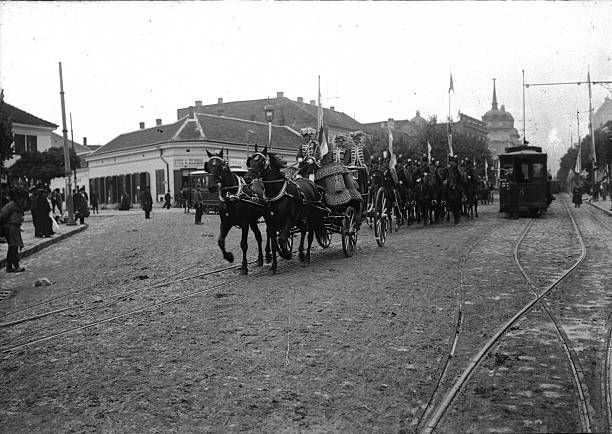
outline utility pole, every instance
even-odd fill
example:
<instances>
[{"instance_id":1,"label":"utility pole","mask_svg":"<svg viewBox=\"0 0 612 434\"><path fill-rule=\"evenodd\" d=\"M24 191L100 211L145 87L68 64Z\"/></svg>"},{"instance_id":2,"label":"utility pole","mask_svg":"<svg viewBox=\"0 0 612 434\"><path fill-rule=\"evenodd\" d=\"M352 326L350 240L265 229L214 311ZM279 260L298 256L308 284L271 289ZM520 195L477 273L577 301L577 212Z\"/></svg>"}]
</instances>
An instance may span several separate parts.
<instances>
[{"instance_id":1,"label":"utility pole","mask_svg":"<svg viewBox=\"0 0 612 434\"><path fill-rule=\"evenodd\" d=\"M592 122L592 115L593 111L592 106L592 84L598 84L606 87L606 85L612 84L612 81L592 81L590 78L590 69L587 76L587 81L561 82L535 83L523 83L524 88L539 86L573 85L587 84L589 92L589 130L591 138L591 144L593 163L593 181L597 181L597 161L595 145L595 141Z\"/></svg>"},{"instance_id":2,"label":"utility pole","mask_svg":"<svg viewBox=\"0 0 612 434\"><path fill-rule=\"evenodd\" d=\"M68 143L66 122L65 109L64 92L63 88L62 65L59 61L60 91L63 128L64 150L65 178L65 193L66 209L68 214L66 224L71 226L76 225L74 217L74 207L72 193L70 161L70 156Z\"/></svg>"},{"instance_id":3,"label":"utility pole","mask_svg":"<svg viewBox=\"0 0 612 434\"><path fill-rule=\"evenodd\" d=\"M72 115L70 111L70 122L71 142L71 148L73 152L76 155L74 144L73 135L72 119ZM76 190L78 190L77 179L77 169L75 166L73 170L74 178L74 185Z\"/></svg>"}]
</instances>

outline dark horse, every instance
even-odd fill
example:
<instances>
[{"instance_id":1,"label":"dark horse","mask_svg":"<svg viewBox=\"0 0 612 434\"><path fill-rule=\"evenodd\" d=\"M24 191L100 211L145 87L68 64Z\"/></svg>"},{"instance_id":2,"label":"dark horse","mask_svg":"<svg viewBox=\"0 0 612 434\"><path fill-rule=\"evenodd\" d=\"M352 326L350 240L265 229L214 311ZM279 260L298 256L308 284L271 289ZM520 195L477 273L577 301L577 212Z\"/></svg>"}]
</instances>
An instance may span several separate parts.
<instances>
[{"instance_id":1,"label":"dark horse","mask_svg":"<svg viewBox=\"0 0 612 434\"><path fill-rule=\"evenodd\" d=\"M322 230L324 223L323 218L329 211L321 202L322 198L315 184L308 179L300 178L293 181L286 178L281 169L285 167L285 163L273 153L267 153L267 147L261 152L255 152L250 159L249 177L263 179L265 198L269 208L269 212L266 222L268 226L268 234L271 238L272 250L272 261L271 272L275 273L277 269L277 252L285 259L291 259L291 253L289 239L293 228L297 227L301 234L299 249L299 258L304 266L310 263L310 253L315 231ZM308 245L304 254L304 240L308 233Z\"/></svg>"},{"instance_id":2,"label":"dark horse","mask_svg":"<svg viewBox=\"0 0 612 434\"><path fill-rule=\"evenodd\" d=\"M446 200L449 213L453 213L454 223L455 224L459 223L460 219L463 195L463 176L456 164L452 164L448 169L446 183Z\"/></svg>"},{"instance_id":3,"label":"dark horse","mask_svg":"<svg viewBox=\"0 0 612 434\"><path fill-rule=\"evenodd\" d=\"M240 273L244 275L248 274L246 254L248 247L248 232L250 227L255 236L258 246L258 253L257 266L263 266L262 241L261 231L258 226L258 220L265 215L266 208L263 199L263 189L257 194L254 188L246 186L244 180L237 175L232 173L227 163L223 158L223 151L213 155L207 151L209 160L205 165L205 170L213 176L214 185L208 186L211 192L218 191L220 203L219 209L220 223L220 229L218 244L226 261L234 262L233 254L225 250L225 239L232 226L239 226L242 231L241 245L243 257ZM269 234L266 249L266 260L270 257Z\"/></svg>"}]
</instances>

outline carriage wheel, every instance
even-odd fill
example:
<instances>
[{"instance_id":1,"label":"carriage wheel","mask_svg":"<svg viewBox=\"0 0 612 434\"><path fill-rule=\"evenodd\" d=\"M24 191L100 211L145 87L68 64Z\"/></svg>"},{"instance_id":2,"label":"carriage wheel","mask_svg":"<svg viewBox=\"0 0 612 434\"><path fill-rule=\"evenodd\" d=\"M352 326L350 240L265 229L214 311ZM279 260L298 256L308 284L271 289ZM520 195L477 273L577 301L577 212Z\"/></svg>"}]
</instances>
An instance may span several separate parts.
<instances>
[{"instance_id":1,"label":"carriage wheel","mask_svg":"<svg viewBox=\"0 0 612 434\"><path fill-rule=\"evenodd\" d=\"M386 239L388 226L387 205L387 200L384 189L382 187L378 189L376 195L374 213L374 232L376 240L379 246L384 246Z\"/></svg>"},{"instance_id":2,"label":"carriage wheel","mask_svg":"<svg viewBox=\"0 0 612 434\"><path fill-rule=\"evenodd\" d=\"M330 245L332 237L332 234L324 224L320 228L315 231L315 236L319 245L324 249L326 249Z\"/></svg>"},{"instance_id":3,"label":"carriage wheel","mask_svg":"<svg viewBox=\"0 0 612 434\"><path fill-rule=\"evenodd\" d=\"M342 226L342 243L343 251L346 257L350 257L353 256L356 247L358 230L357 227L358 224L357 219L357 213L354 207L350 206L345 210Z\"/></svg>"}]
</instances>

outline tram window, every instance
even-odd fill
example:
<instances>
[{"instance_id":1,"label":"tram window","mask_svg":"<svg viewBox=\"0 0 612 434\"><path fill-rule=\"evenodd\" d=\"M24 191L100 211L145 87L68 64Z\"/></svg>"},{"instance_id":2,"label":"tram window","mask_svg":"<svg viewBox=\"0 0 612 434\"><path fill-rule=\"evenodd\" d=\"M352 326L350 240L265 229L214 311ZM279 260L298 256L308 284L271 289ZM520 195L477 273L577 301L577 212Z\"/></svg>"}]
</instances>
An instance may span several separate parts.
<instances>
[{"instance_id":1,"label":"tram window","mask_svg":"<svg viewBox=\"0 0 612 434\"><path fill-rule=\"evenodd\" d=\"M519 181L527 181L529 178L529 164L527 163L521 163L519 168L521 169L517 175Z\"/></svg>"},{"instance_id":2,"label":"tram window","mask_svg":"<svg viewBox=\"0 0 612 434\"><path fill-rule=\"evenodd\" d=\"M544 165L541 163L533 163L532 166L532 176L535 178L541 178L545 176L544 169Z\"/></svg>"}]
</instances>

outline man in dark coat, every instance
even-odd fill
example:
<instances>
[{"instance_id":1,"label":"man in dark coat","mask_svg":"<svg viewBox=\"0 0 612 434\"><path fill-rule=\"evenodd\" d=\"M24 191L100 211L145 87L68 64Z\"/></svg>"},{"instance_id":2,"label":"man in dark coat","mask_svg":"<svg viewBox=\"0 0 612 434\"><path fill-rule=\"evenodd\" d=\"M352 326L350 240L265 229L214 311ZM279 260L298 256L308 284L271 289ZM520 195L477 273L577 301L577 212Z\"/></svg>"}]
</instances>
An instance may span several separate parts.
<instances>
[{"instance_id":1,"label":"man in dark coat","mask_svg":"<svg viewBox=\"0 0 612 434\"><path fill-rule=\"evenodd\" d=\"M90 198L90 203L92 208L92 212L94 212L99 215L99 211L98 206L99 208L98 200L98 196L95 190L92 190Z\"/></svg>"},{"instance_id":2,"label":"man in dark coat","mask_svg":"<svg viewBox=\"0 0 612 434\"><path fill-rule=\"evenodd\" d=\"M165 194L164 198L165 202L163 206L163 208L171 209L171 196L169 191Z\"/></svg>"},{"instance_id":3,"label":"man in dark coat","mask_svg":"<svg viewBox=\"0 0 612 434\"><path fill-rule=\"evenodd\" d=\"M35 230L35 237L48 237L52 235L52 226L49 214L51 210L51 207L47 198L48 192L43 185L39 184L31 197L31 210L32 218Z\"/></svg>"},{"instance_id":4,"label":"man in dark coat","mask_svg":"<svg viewBox=\"0 0 612 434\"><path fill-rule=\"evenodd\" d=\"M82 188L73 195L73 202L75 217L79 219L80 224L84 224L84 219L89 216L89 212L88 203L85 194L85 187L80 187Z\"/></svg>"},{"instance_id":5,"label":"man in dark coat","mask_svg":"<svg viewBox=\"0 0 612 434\"><path fill-rule=\"evenodd\" d=\"M21 235L21 225L24 220L24 212L26 197L27 193L15 189L11 191L9 195L11 200L0 210L0 232L6 237L8 245L6 268L6 273L21 272L25 271L25 268L19 266L19 252L23 247L23 243Z\"/></svg>"},{"instance_id":6,"label":"man in dark coat","mask_svg":"<svg viewBox=\"0 0 612 434\"><path fill-rule=\"evenodd\" d=\"M145 191L142 193L141 204L143 211L144 209L145 215L145 219L150 219L150 214L152 210L153 199L152 198L149 187L146 187Z\"/></svg>"}]
</instances>

